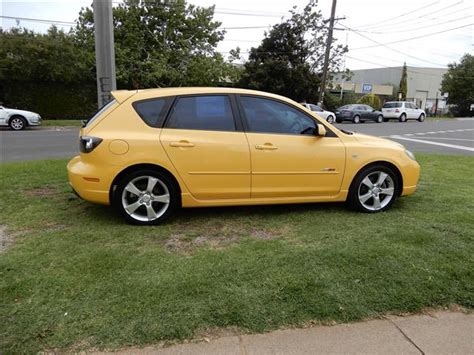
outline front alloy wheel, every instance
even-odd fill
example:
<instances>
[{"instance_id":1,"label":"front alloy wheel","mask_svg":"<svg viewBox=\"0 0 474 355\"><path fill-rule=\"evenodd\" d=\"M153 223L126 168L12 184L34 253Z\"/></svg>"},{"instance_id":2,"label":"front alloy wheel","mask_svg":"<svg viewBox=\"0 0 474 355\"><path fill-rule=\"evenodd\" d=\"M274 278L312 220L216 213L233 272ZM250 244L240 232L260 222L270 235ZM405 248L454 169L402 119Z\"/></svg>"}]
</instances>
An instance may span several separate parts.
<instances>
[{"instance_id":1,"label":"front alloy wheel","mask_svg":"<svg viewBox=\"0 0 474 355\"><path fill-rule=\"evenodd\" d=\"M178 193L174 184L168 176L154 171L140 171L131 174L121 181L117 187L114 196L114 205L129 222L136 224L158 224L168 217L176 208L178 204Z\"/></svg>"},{"instance_id":2,"label":"front alloy wheel","mask_svg":"<svg viewBox=\"0 0 474 355\"><path fill-rule=\"evenodd\" d=\"M14 117L10 120L9 124L12 129L17 131L22 130L25 128L26 124L23 118L21 117Z\"/></svg>"},{"instance_id":3,"label":"front alloy wheel","mask_svg":"<svg viewBox=\"0 0 474 355\"><path fill-rule=\"evenodd\" d=\"M371 213L385 210L391 206L397 197L398 185L397 175L388 167L381 165L376 165L366 168L357 175L352 184L349 192L348 201L353 208L363 212Z\"/></svg>"}]
</instances>

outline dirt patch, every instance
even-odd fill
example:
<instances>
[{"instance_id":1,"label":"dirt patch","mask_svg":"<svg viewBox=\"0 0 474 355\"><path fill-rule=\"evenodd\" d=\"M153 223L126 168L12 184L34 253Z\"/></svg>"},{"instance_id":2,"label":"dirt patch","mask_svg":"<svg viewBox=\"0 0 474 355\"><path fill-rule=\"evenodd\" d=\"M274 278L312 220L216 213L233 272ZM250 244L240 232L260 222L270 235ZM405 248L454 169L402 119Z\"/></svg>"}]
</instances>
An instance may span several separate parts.
<instances>
[{"instance_id":1,"label":"dirt patch","mask_svg":"<svg viewBox=\"0 0 474 355\"><path fill-rule=\"evenodd\" d=\"M181 253L188 253L198 248L207 247L214 249L221 249L245 239L271 240L281 238L289 233L289 228L254 228L246 229L241 226L235 226L235 228L230 228L225 225L221 227L215 226L204 227L199 228L183 226L179 228L166 239L160 241L167 251Z\"/></svg>"},{"instance_id":2,"label":"dirt patch","mask_svg":"<svg viewBox=\"0 0 474 355\"><path fill-rule=\"evenodd\" d=\"M25 191L25 195L30 196L37 197L52 196L58 194L58 190L56 188L50 187L42 187L38 188L32 189Z\"/></svg>"},{"instance_id":3,"label":"dirt patch","mask_svg":"<svg viewBox=\"0 0 474 355\"><path fill-rule=\"evenodd\" d=\"M14 239L12 235L7 233L6 228L6 226L2 225L0 225L0 254L6 251L8 247L12 245L14 241Z\"/></svg>"}]
</instances>

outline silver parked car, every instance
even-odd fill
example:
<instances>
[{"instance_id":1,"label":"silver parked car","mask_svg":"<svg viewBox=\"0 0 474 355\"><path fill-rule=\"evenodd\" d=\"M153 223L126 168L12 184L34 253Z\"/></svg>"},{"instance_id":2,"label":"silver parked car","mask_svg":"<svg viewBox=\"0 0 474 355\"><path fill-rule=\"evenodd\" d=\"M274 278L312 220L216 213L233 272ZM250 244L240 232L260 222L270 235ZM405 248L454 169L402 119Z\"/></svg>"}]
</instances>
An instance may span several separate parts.
<instances>
[{"instance_id":1,"label":"silver parked car","mask_svg":"<svg viewBox=\"0 0 474 355\"><path fill-rule=\"evenodd\" d=\"M332 124L335 122L335 114L332 112L323 110L320 106L314 104L306 103L301 103L301 105L314 112L318 115L323 118L328 122Z\"/></svg>"},{"instance_id":2,"label":"silver parked car","mask_svg":"<svg viewBox=\"0 0 474 355\"><path fill-rule=\"evenodd\" d=\"M7 108L3 106L0 106L0 126L8 126L14 130L21 130L28 126L37 126L41 124L42 120L41 116L37 113L32 112L23 110L13 109Z\"/></svg>"}]
</instances>

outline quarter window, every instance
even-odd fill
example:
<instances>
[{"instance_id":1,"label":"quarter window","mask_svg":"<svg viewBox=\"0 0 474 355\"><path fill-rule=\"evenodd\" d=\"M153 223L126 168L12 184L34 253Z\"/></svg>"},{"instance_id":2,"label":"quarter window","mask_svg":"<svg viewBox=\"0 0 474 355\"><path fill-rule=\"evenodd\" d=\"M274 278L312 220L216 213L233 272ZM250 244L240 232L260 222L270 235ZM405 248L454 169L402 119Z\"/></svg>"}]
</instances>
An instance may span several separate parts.
<instances>
[{"instance_id":1,"label":"quarter window","mask_svg":"<svg viewBox=\"0 0 474 355\"><path fill-rule=\"evenodd\" d=\"M310 118L299 111L286 104L281 103L274 100L254 97L242 96L241 101L248 126L248 130L251 132L288 134L313 134L316 125L315 121Z\"/></svg>"},{"instance_id":2,"label":"quarter window","mask_svg":"<svg viewBox=\"0 0 474 355\"><path fill-rule=\"evenodd\" d=\"M204 130L223 131L235 131L236 129L229 97L221 95L205 96L182 97L178 99L175 105L167 124L167 128L184 129Z\"/></svg>"},{"instance_id":3,"label":"quarter window","mask_svg":"<svg viewBox=\"0 0 474 355\"><path fill-rule=\"evenodd\" d=\"M166 98L160 98L158 99L152 99L135 102L133 105L134 108L146 124L153 127L161 127L164 121L168 107L168 104L170 99Z\"/></svg>"}]
</instances>

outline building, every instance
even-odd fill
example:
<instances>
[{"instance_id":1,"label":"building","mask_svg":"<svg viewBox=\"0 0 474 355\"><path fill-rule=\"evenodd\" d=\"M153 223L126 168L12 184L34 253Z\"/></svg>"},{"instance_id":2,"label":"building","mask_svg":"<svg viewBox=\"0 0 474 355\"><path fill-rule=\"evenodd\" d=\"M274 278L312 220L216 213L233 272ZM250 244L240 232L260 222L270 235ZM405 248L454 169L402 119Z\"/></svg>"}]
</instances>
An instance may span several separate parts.
<instances>
[{"instance_id":1,"label":"building","mask_svg":"<svg viewBox=\"0 0 474 355\"><path fill-rule=\"evenodd\" d=\"M426 68L407 66L407 101L414 101L421 109L431 109L435 104L438 98L438 109L445 109L447 96L440 92L443 75L447 72L447 68ZM383 96L397 95L396 89L399 85L402 73L403 66L395 67L380 68L357 70L352 71L353 75L350 81L344 82L342 86L344 91L351 91L362 94L371 93ZM342 83L340 74L336 74L332 84L336 88L340 88ZM389 92L391 87L393 93Z\"/></svg>"}]
</instances>

